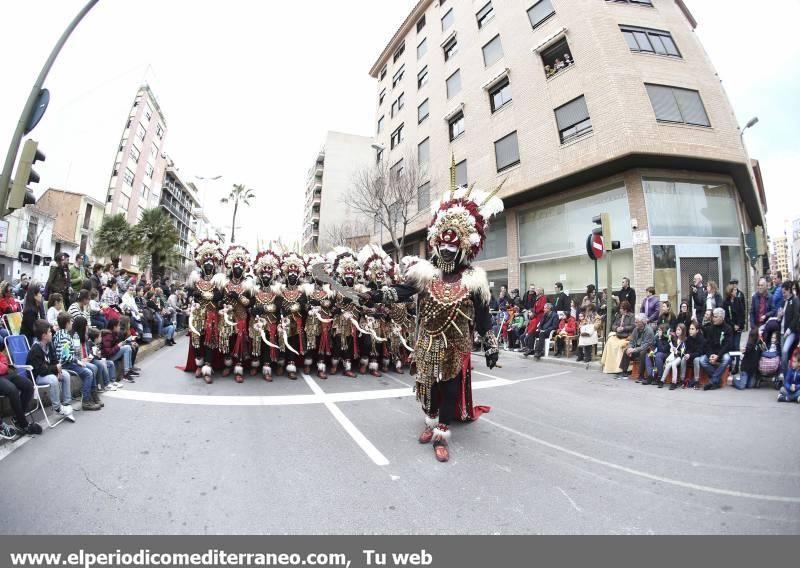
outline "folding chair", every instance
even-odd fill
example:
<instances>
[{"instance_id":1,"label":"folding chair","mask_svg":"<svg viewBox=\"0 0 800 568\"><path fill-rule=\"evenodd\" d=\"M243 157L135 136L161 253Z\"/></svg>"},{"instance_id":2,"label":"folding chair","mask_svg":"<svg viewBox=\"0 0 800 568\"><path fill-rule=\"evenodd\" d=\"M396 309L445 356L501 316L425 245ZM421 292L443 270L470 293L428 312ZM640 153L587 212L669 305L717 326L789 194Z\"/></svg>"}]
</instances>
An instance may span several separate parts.
<instances>
[{"instance_id":1,"label":"folding chair","mask_svg":"<svg viewBox=\"0 0 800 568\"><path fill-rule=\"evenodd\" d=\"M6 325L7 329L11 335L19 335L21 331L22 319L22 313L18 312L13 312L11 313L4 314L3 319Z\"/></svg>"},{"instance_id":2,"label":"folding chair","mask_svg":"<svg viewBox=\"0 0 800 568\"><path fill-rule=\"evenodd\" d=\"M6 351L12 366L19 371L21 376L26 376L32 381L34 388L34 397L42 411L46 422L49 427L53 428L62 422L65 418L63 417L52 423L46 412L41 396L40 391L49 389L49 385L45 385L41 386L36 384L32 366L27 364L27 358L30 348L27 338L21 335L12 335L5 338Z\"/></svg>"}]
</instances>

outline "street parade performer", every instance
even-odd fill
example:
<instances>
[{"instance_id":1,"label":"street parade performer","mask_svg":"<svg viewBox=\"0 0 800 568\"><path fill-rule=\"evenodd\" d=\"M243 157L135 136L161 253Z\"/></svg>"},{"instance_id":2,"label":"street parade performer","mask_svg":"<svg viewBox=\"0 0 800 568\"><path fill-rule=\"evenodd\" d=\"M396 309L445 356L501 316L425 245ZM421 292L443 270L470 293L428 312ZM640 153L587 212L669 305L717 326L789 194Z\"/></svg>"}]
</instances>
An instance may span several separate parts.
<instances>
[{"instance_id":1,"label":"street parade performer","mask_svg":"<svg viewBox=\"0 0 800 568\"><path fill-rule=\"evenodd\" d=\"M281 261L281 268L285 281L285 286L281 292L280 314L281 318L279 329L282 342L281 346L285 353L287 362L286 367L288 379L297 380L297 364L303 357L304 371L307 375L310 371L311 360L305 358L304 321L308 299L309 285L303 283L302 278L307 274L307 267L303 257L292 251L283 255Z\"/></svg>"},{"instance_id":2,"label":"street parade performer","mask_svg":"<svg viewBox=\"0 0 800 568\"><path fill-rule=\"evenodd\" d=\"M316 360L318 378L327 380L327 361L332 355L332 341L333 305L336 293L331 289L329 284L316 283L309 297L309 306L305 324L306 344L306 357ZM330 276L331 268L320 255L310 255L307 259L308 267L321 263L325 267L326 273Z\"/></svg>"},{"instance_id":3,"label":"street parade performer","mask_svg":"<svg viewBox=\"0 0 800 568\"><path fill-rule=\"evenodd\" d=\"M425 427L418 440L424 444L432 441L436 458L441 462L449 460L448 440L451 434L449 427L453 420L468 422L476 419L488 408L473 406L471 383L471 355L474 330L483 338L487 366L492 369L498 361L497 341L491 331L491 318L488 305L489 287L485 271L469 265L485 243L489 217L503 211L503 201L496 196L502 184L490 194L455 185L455 165L451 169L450 189L434 209L434 217L428 229L428 244L431 254L431 262L420 260L407 270L405 284L384 287L364 295L374 302L391 303L405 300L419 294L419 326L414 355L416 370L415 391L425 416Z\"/></svg>"},{"instance_id":4,"label":"street parade performer","mask_svg":"<svg viewBox=\"0 0 800 568\"><path fill-rule=\"evenodd\" d=\"M224 356L225 367L222 374L227 377L231 374L231 369L234 364L233 371L237 383L244 382L244 365L248 357L248 315L255 289L253 280L247 274L249 267L249 252L241 245L231 245L225 256L224 263L227 270L227 277L223 290L220 329L219 338L220 350Z\"/></svg>"},{"instance_id":5,"label":"street parade performer","mask_svg":"<svg viewBox=\"0 0 800 568\"><path fill-rule=\"evenodd\" d=\"M251 318L249 328L251 363L251 376L256 376L260 367L264 380L272 382L272 365L278 365L281 358L278 331L280 312L280 297L283 286L275 280L280 276L280 256L272 250L265 250L257 254L253 268L254 276L257 280L257 285L250 311Z\"/></svg>"},{"instance_id":6,"label":"street parade performer","mask_svg":"<svg viewBox=\"0 0 800 568\"><path fill-rule=\"evenodd\" d=\"M379 370L379 359L381 360L383 372L388 372L390 359L390 344L388 339L391 335L391 328L389 320L389 311L386 306L379 304L372 310L362 312L361 326L362 330L360 348L361 353L360 366L360 373L365 373L368 366L370 374L376 377L383 376ZM375 291L392 284L392 276L394 272L394 262L378 244L366 244L359 253L358 258L364 277L366 289Z\"/></svg>"},{"instance_id":7,"label":"street parade performer","mask_svg":"<svg viewBox=\"0 0 800 568\"><path fill-rule=\"evenodd\" d=\"M343 294L336 294L334 304L334 318L332 331L333 337L331 375L337 374L339 360L342 361L345 376L352 378L357 377L352 368L352 362L359 359L359 326L358 322L361 312L361 307ZM357 258L353 250L347 247L338 246L330 253L328 259L333 277L346 289L354 289L361 274Z\"/></svg>"},{"instance_id":8,"label":"street parade performer","mask_svg":"<svg viewBox=\"0 0 800 568\"><path fill-rule=\"evenodd\" d=\"M202 376L209 385L212 381L212 366L219 343L219 309L222 298L222 291L225 281L224 274L218 273L223 261L223 254L218 241L210 239L206 239L199 242L196 248L194 258L199 270L193 271L188 280L188 295L192 302L189 312L189 325L190 331L189 354L186 367L187 372L194 370L196 378Z\"/></svg>"}]
</instances>

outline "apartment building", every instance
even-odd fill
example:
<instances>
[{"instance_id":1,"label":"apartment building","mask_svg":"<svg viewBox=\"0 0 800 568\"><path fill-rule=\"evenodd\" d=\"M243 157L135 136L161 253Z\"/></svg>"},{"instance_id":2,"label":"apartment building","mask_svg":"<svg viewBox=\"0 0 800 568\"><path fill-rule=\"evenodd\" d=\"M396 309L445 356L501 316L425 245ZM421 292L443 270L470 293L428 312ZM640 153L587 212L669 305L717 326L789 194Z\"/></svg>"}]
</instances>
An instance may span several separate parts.
<instances>
[{"instance_id":1,"label":"apartment building","mask_svg":"<svg viewBox=\"0 0 800 568\"><path fill-rule=\"evenodd\" d=\"M166 169L159 205L164 211L173 223L179 238L179 242L176 246L176 251L184 268L192 266L194 262L193 257L193 248L191 244L193 233L197 225L197 213L200 207L197 187L191 182L187 182L182 179L178 168L170 161Z\"/></svg>"},{"instance_id":2,"label":"apartment building","mask_svg":"<svg viewBox=\"0 0 800 568\"><path fill-rule=\"evenodd\" d=\"M403 156L415 154L431 174L420 192L417 214L405 252L423 253L429 205L448 186L451 157L455 157L457 182L488 190L506 181L501 193L507 211L492 222L485 249L479 259L495 286L524 287L533 283L551 293L557 280L577 296L594 278L594 263L585 255L585 243L595 214L610 213L613 239L621 241L621 249L613 253L614 289L626 275L640 292L651 284L674 300L687 295L693 273L726 283L732 277L749 281L742 234L763 223L766 204L750 165L732 109L713 66L694 31L697 23L683 0L420 0L376 59L369 73L376 81L375 160L386 160L391 167L402 167Z\"/></svg>"},{"instance_id":3,"label":"apartment building","mask_svg":"<svg viewBox=\"0 0 800 568\"><path fill-rule=\"evenodd\" d=\"M78 252L92 258L95 233L100 229L104 215L104 203L92 198L85 194L53 188L48 188L37 201L37 206L54 217L54 234L63 235L67 241L78 243Z\"/></svg>"}]
</instances>

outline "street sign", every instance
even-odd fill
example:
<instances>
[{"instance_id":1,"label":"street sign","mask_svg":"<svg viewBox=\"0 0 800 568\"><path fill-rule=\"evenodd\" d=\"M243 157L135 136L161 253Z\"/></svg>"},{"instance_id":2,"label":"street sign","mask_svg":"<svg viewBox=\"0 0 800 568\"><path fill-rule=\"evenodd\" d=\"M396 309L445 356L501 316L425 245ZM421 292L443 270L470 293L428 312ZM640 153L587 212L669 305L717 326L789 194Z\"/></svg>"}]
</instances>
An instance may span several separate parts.
<instances>
[{"instance_id":1,"label":"street sign","mask_svg":"<svg viewBox=\"0 0 800 568\"><path fill-rule=\"evenodd\" d=\"M595 260L601 259L604 254L604 246L603 237L599 235L590 234L587 239L586 247L587 253L590 259Z\"/></svg>"},{"instance_id":2,"label":"street sign","mask_svg":"<svg viewBox=\"0 0 800 568\"><path fill-rule=\"evenodd\" d=\"M25 128L24 135L26 135L32 131L38 124L47 109L50 99L49 90L45 88L41 90L35 103L33 111Z\"/></svg>"}]
</instances>

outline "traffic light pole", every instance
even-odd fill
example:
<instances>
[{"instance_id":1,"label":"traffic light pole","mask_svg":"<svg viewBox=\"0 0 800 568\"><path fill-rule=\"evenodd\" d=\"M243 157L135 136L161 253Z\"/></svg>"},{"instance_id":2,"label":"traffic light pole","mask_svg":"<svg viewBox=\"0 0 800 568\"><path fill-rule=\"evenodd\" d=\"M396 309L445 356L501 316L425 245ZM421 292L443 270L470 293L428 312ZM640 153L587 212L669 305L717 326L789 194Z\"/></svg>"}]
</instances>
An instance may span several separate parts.
<instances>
[{"instance_id":1,"label":"traffic light pole","mask_svg":"<svg viewBox=\"0 0 800 568\"><path fill-rule=\"evenodd\" d=\"M612 270L612 251L606 251L605 255L606 259L607 279L608 296L605 298L606 302L606 343L611 332L613 323L612 317L613 313Z\"/></svg>"},{"instance_id":2,"label":"traffic light pole","mask_svg":"<svg viewBox=\"0 0 800 568\"><path fill-rule=\"evenodd\" d=\"M89 0L83 8L65 30L50 54L32 88L21 115L10 145L0 177L0 217L7 215L6 204L8 199L11 176L13 168L25 130L35 109L44 82L55 60L68 38L80 22L99 0Z\"/></svg>"}]
</instances>

